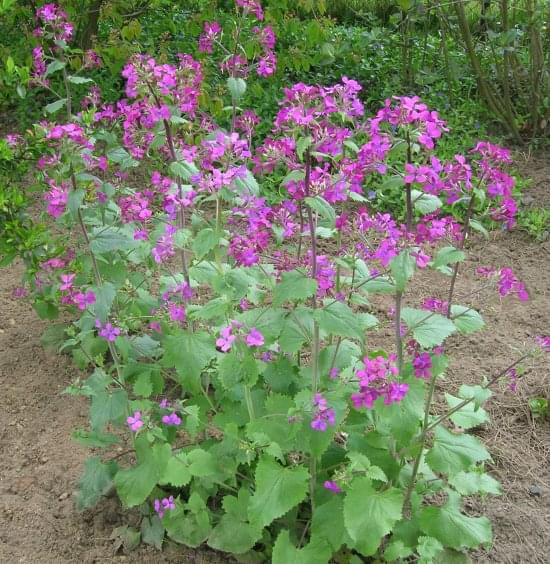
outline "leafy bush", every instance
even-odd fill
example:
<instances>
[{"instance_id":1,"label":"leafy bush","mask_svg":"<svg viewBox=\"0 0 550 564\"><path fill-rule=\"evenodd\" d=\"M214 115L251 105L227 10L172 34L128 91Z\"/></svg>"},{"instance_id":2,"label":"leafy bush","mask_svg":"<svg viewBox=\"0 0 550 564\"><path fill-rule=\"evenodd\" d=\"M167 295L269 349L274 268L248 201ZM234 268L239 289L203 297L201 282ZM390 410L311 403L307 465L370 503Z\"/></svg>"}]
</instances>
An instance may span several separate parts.
<instances>
[{"instance_id":1,"label":"leafy bush","mask_svg":"<svg viewBox=\"0 0 550 564\"><path fill-rule=\"evenodd\" d=\"M484 322L476 308L456 303L454 288L469 231L483 215L513 227L516 212L508 150L480 141L469 154L447 161L437 158L437 142L447 131L445 122L416 97L390 97L374 117L366 119L358 82L345 77L333 86L288 85L268 135L252 153L251 144L259 117L241 107L253 72L265 80L275 72L274 35L262 22L262 7L253 0L236 0L237 15L231 30L209 21L199 41L203 53L221 52L226 89L223 128L204 110L203 67L189 55L180 55L170 64L137 54L124 66L125 96L114 105L103 104L92 90L86 108L75 116L72 90L93 82L81 72L72 73L71 25L55 5L40 7L42 49L34 51L33 84L52 89L58 99L44 108L52 117L65 109L66 121L39 123L34 130L44 150L37 163L47 214L55 222L42 263L29 265L28 289L39 316L52 319L62 309L74 322L48 331L45 341L72 355L77 365L91 374L66 390L90 398L90 428L75 431L76 440L100 452L87 461L76 501L81 509L95 504L114 487L125 507L140 507L140 530L126 529L128 535L161 548L165 536L193 548L202 544L252 560L278 563L352 561L360 555L387 559L447 560L468 549L492 542L488 518L467 516L460 504L463 495L499 494L499 484L483 470L490 452L468 431L488 420L482 405L491 395L490 388L538 349L528 350L502 371L476 386L461 385L456 395L446 394L447 411L434 410L435 389L447 370L446 339L482 330ZM448 292L415 305L408 296L411 280L427 268L449 278ZM404 224L368 208L371 186L401 190L405 212ZM527 300L527 290L509 268L480 267L484 286ZM371 312L379 294L393 297L393 306L381 320ZM370 344L389 325L395 337L383 350ZM463 208L463 223L441 213L443 203ZM81 70L101 64L90 52ZM450 421L465 430L459 434L446 425ZM539 348L548 349L548 338L541 338Z\"/></svg>"}]
</instances>

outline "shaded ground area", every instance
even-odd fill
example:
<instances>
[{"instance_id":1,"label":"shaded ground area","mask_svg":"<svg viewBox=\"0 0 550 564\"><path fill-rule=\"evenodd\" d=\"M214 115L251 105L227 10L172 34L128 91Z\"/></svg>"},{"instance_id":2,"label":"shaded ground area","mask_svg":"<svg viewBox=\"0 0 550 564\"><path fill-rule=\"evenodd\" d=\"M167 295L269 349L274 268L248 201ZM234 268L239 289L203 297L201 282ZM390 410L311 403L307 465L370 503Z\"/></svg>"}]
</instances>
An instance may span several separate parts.
<instances>
[{"instance_id":1,"label":"shaded ground area","mask_svg":"<svg viewBox=\"0 0 550 564\"><path fill-rule=\"evenodd\" d=\"M72 497L87 452L71 442L70 433L77 426L86 426L87 407L84 401L59 394L74 379L75 371L67 359L45 352L40 343L40 336L46 324L39 321L29 305L11 298L12 291L20 283L21 267L0 271L0 510L0 563L87 563L133 562L142 563L187 562L224 562L209 552L170 547L163 554L143 547L129 555L115 554L111 537L112 529L128 522L114 498L108 499L92 511L76 513ZM550 397L550 363L540 360L528 366L528 374L519 382L517 394L511 394L503 384L488 405L492 423L478 431L494 457L489 470L502 481L504 495L466 503L466 508L472 515L484 513L493 521L494 545L491 551L475 553L475 562L524 563L546 563L550 537L550 420L532 420L527 404L529 397ZM538 244L519 231L511 234L493 233L488 240L478 240L473 246L469 262L457 284L457 296L469 296L476 284L474 269L480 265L510 266L528 286L532 299L526 304L513 299L501 300L473 294L468 302L483 308L488 330L461 341L451 339L448 345L454 360L448 373L445 389L453 390L462 382L480 382L482 374L493 374L508 365L522 345L538 335L550 333L550 241ZM524 166L527 175L532 164L534 180L528 205L547 205L550 198L550 170L541 158ZM441 286L436 279L420 280L417 297L436 294Z\"/></svg>"}]
</instances>

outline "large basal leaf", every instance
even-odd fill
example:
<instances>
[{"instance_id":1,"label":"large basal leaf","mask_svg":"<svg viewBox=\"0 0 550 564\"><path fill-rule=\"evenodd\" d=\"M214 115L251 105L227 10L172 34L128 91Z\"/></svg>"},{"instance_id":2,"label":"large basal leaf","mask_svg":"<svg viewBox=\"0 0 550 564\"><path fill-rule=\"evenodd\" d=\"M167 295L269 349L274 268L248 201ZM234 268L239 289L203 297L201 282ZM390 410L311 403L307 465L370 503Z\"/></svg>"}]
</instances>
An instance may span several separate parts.
<instances>
[{"instance_id":1,"label":"large basal leaf","mask_svg":"<svg viewBox=\"0 0 550 564\"><path fill-rule=\"evenodd\" d=\"M489 453L478 439L470 435L461 433L457 434L452 433L441 425L436 427L433 445L426 456L426 461L430 467L435 472L440 472L448 474L454 474L467 469L474 463L490 459Z\"/></svg>"},{"instance_id":2,"label":"large basal leaf","mask_svg":"<svg viewBox=\"0 0 550 564\"><path fill-rule=\"evenodd\" d=\"M177 499L175 510L167 511L163 518L163 524L169 537L175 541L191 547L197 547L206 541L211 531L210 517L208 509L203 499L194 491L185 506Z\"/></svg>"},{"instance_id":3,"label":"large basal leaf","mask_svg":"<svg viewBox=\"0 0 550 564\"><path fill-rule=\"evenodd\" d=\"M144 436L136 438L135 445L138 461L138 465L118 471L114 478L114 482L119 496L123 503L128 507L132 507L140 504L145 501L161 478L165 470L167 463L171 456L171 446L168 444L157 444L150 446Z\"/></svg>"},{"instance_id":4,"label":"large basal leaf","mask_svg":"<svg viewBox=\"0 0 550 564\"><path fill-rule=\"evenodd\" d=\"M164 342L164 347L165 351L162 361L163 366L171 368L175 368L180 379L180 383L189 389L194 392L200 392L200 376L203 370L211 360L216 356L216 352L213 336L205 332L200 332L192 333L181 330L177 334L173 335L167 336Z\"/></svg>"},{"instance_id":5,"label":"large basal leaf","mask_svg":"<svg viewBox=\"0 0 550 564\"><path fill-rule=\"evenodd\" d=\"M93 506L98 502L100 498L108 493L113 485L113 476L116 471L116 466L113 462L104 464L99 457L91 457L86 460L84 466L84 472L79 481L76 497L76 503L77 509L82 510Z\"/></svg>"},{"instance_id":6,"label":"large basal leaf","mask_svg":"<svg viewBox=\"0 0 550 564\"><path fill-rule=\"evenodd\" d=\"M311 531L312 537L317 537L326 539L332 547L333 552L337 552L345 541L347 536L344 524L343 509L343 500L341 496L332 496L328 502L321 505L316 506L311 525Z\"/></svg>"},{"instance_id":7,"label":"large basal leaf","mask_svg":"<svg viewBox=\"0 0 550 564\"><path fill-rule=\"evenodd\" d=\"M297 301L302 301L313 296L317 290L317 281L309 277L305 274L296 270L286 272L282 275L282 279L275 287L273 294L273 305L277 307L288 301L296 302Z\"/></svg>"},{"instance_id":8,"label":"large basal leaf","mask_svg":"<svg viewBox=\"0 0 550 564\"><path fill-rule=\"evenodd\" d=\"M298 548L291 542L288 529L280 532L273 548L272 559L272 564L328 564L330 560L332 553L331 547L326 540L319 537L313 537L308 545L302 548Z\"/></svg>"},{"instance_id":9,"label":"large basal leaf","mask_svg":"<svg viewBox=\"0 0 550 564\"><path fill-rule=\"evenodd\" d=\"M422 509L419 515L419 525L425 533L441 542L444 546L456 549L467 548L476 548L482 544L490 544L492 540L491 523L486 517L468 517L461 512L460 505L460 496L454 492L448 491L448 501L444 506L440 507L433 506Z\"/></svg>"},{"instance_id":10,"label":"large basal leaf","mask_svg":"<svg viewBox=\"0 0 550 564\"><path fill-rule=\"evenodd\" d=\"M111 393L106 391L99 392L93 396L90 411L91 428L95 431L101 431L107 423L120 421L127 413L128 405L128 398L125 390L119 389Z\"/></svg>"},{"instance_id":11,"label":"large basal leaf","mask_svg":"<svg viewBox=\"0 0 550 564\"><path fill-rule=\"evenodd\" d=\"M401 314L401 318L406 324L416 341L424 348L431 348L442 344L446 338L457 330L453 322L442 315L435 313L431 313L424 310L409 308L403 308Z\"/></svg>"},{"instance_id":12,"label":"large basal leaf","mask_svg":"<svg viewBox=\"0 0 550 564\"><path fill-rule=\"evenodd\" d=\"M230 390L236 386L244 384L252 386L256 383L259 373L257 362L252 353L233 350L223 356L219 363L218 370L219 377L225 389Z\"/></svg>"},{"instance_id":13,"label":"large basal leaf","mask_svg":"<svg viewBox=\"0 0 550 564\"><path fill-rule=\"evenodd\" d=\"M225 496L222 503L225 513L211 533L208 540L208 545L212 548L219 550L236 554L241 554L246 552L251 549L262 536L262 528L260 527L251 525L248 521L248 515L247 511L250 497L248 490L241 488L238 493L238 497L230 495Z\"/></svg>"},{"instance_id":14,"label":"large basal leaf","mask_svg":"<svg viewBox=\"0 0 550 564\"><path fill-rule=\"evenodd\" d=\"M402 517L403 493L396 488L390 488L378 491L373 488L371 480L367 478L355 478L346 494L344 502L344 521L347 531L354 542L354 546L362 555L367 556L375 554L384 536L391 532L393 525Z\"/></svg>"},{"instance_id":15,"label":"large basal leaf","mask_svg":"<svg viewBox=\"0 0 550 564\"><path fill-rule=\"evenodd\" d=\"M250 501L248 509L249 518L251 523L264 527L268 525L275 519L281 516L305 499L308 489L309 472L302 466L292 468L282 466L270 457L263 456L257 464L255 476L255 492Z\"/></svg>"}]
</instances>

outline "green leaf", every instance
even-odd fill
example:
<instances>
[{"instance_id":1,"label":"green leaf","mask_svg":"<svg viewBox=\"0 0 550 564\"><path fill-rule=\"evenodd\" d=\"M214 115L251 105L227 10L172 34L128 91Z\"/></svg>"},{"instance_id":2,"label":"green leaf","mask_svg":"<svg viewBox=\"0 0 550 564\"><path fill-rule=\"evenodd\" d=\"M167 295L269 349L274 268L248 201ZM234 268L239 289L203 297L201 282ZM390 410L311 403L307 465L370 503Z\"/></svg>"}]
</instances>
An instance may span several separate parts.
<instances>
[{"instance_id":1,"label":"green leaf","mask_svg":"<svg viewBox=\"0 0 550 564\"><path fill-rule=\"evenodd\" d=\"M132 507L140 504L144 502L150 494L163 474L171 455L171 446L168 444L159 444L149 445L146 438L142 436L136 439L135 444L139 463L137 465L127 469L119 470L113 479L119 496L123 503L128 507Z\"/></svg>"},{"instance_id":2,"label":"green leaf","mask_svg":"<svg viewBox=\"0 0 550 564\"><path fill-rule=\"evenodd\" d=\"M255 475L255 492L250 500L248 511L250 522L263 527L267 526L275 519L283 515L306 498L308 488L309 472L302 466L292 468L282 466L270 457L263 456L257 464Z\"/></svg>"},{"instance_id":3,"label":"green leaf","mask_svg":"<svg viewBox=\"0 0 550 564\"><path fill-rule=\"evenodd\" d=\"M73 75L71 75L67 77L68 81L74 84L78 84L78 85L92 82L94 81L90 78L79 76Z\"/></svg>"},{"instance_id":4,"label":"green leaf","mask_svg":"<svg viewBox=\"0 0 550 564\"><path fill-rule=\"evenodd\" d=\"M151 545L161 551L163 542L165 531L161 521L158 516L154 515L150 517L144 517L141 524L141 533L142 541L146 544Z\"/></svg>"},{"instance_id":5,"label":"green leaf","mask_svg":"<svg viewBox=\"0 0 550 564\"><path fill-rule=\"evenodd\" d=\"M210 533L211 529L209 511L205 503L198 493L193 492L184 508L177 499L175 509L167 512L163 518L163 523L166 529L168 536L177 542L184 544L191 547L197 547L205 541Z\"/></svg>"},{"instance_id":6,"label":"green leaf","mask_svg":"<svg viewBox=\"0 0 550 564\"><path fill-rule=\"evenodd\" d=\"M164 341L164 355L162 359L163 366L176 369L180 383L194 392L200 392L200 375L211 359L216 356L216 351L213 337L209 334L205 332L199 332L191 333L181 330L175 335L167 336Z\"/></svg>"},{"instance_id":7,"label":"green leaf","mask_svg":"<svg viewBox=\"0 0 550 564\"><path fill-rule=\"evenodd\" d=\"M336 213L332 205L328 203L325 199L320 196L313 197L306 197L305 202L323 218L328 220L331 225L334 225Z\"/></svg>"},{"instance_id":8,"label":"green leaf","mask_svg":"<svg viewBox=\"0 0 550 564\"><path fill-rule=\"evenodd\" d=\"M65 67L65 63L61 61L56 59L49 63L47 67L45 72L44 77L47 77L56 72L63 69Z\"/></svg>"},{"instance_id":9,"label":"green leaf","mask_svg":"<svg viewBox=\"0 0 550 564\"><path fill-rule=\"evenodd\" d=\"M247 86L245 80L241 78L229 77L227 80L227 86L231 95L233 101L238 102L243 96L246 91Z\"/></svg>"},{"instance_id":10,"label":"green leaf","mask_svg":"<svg viewBox=\"0 0 550 564\"><path fill-rule=\"evenodd\" d=\"M190 481L192 476L189 467L189 463L185 454L181 453L170 458L167 462L166 467L159 481L160 484L169 484L175 487L181 487L187 485Z\"/></svg>"},{"instance_id":11,"label":"green leaf","mask_svg":"<svg viewBox=\"0 0 550 564\"><path fill-rule=\"evenodd\" d=\"M104 324L107 320L114 300L116 295L116 290L113 284L109 282L103 282L101 286L94 286L92 289L96 297L96 301L93 308L96 319L98 319Z\"/></svg>"},{"instance_id":12,"label":"green leaf","mask_svg":"<svg viewBox=\"0 0 550 564\"><path fill-rule=\"evenodd\" d=\"M281 182L281 185L285 185L291 182L295 182L299 181L304 180L305 176L305 174L303 170L291 170L283 179Z\"/></svg>"},{"instance_id":13,"label":"green leaf","mask_svg":"<svg viewBox=\"0 0 550 564\"><path fill-rule=\"evenodd\" d=\"M250 352L243 353L233 350L223 356L218 367L218 373L223 386L228 390L239 384L246 384L252 386L256 383L259 373L258 366L256 360Z\"/></svg>"},{"instance_id":14,"label":"green leaf","mask_svg":"<svg viewBox=\"0 0 550 564\"><path fill-rule=\"evenodd\" d=\"M329 301L327 305L322 308L318 309L314 312L314 319L318 322L320 329L324 331L329 335L335 335L345 337L355 338L362 342L365 336L364 331L361 325L359 316L345 303L337 301Z\"/></svg>"},{"instance_id":15,"label":"green leaf","mask_svg":"<svg viewBox=\"0 0 550 564\"><path fill-rule=\"evenodd\" d=\"M460 409L450 416L451 421L456 425L465 429L469 429L474 428L488 421L489 417L487 413L483 408L475 406L474 402L471 402ZM460 404L463 400L445 392L445 398L450 408L453 408Z\"/></svg>"},{"instance_id":16,"label":"green leaf","mask_svg":"<svg viewBox=\"0 0 550 564\"><path fill-rule=\"evenodd\" d=\"M277 307L288 301L301 301L311 297L317 292L317 282L303 273L297 270L293 270L288 272L283 273L281 282L276 285L273 294L273 305Z\"/></svg>"},{"instance_id":17,"label":"green leaf","mask_svg":"<svg viewBox=\"0 0 550 564\"><path fill-rule=\"evenodd\" d=\"M311 340L313 325L313 317L312 310L298 307L285 320L280 334L279 343L283 352L290 354L296 353L301 347L304 342Z\"/></svg>"},{"instance_id":18,"label":"green leaf","mask_svg":"<svg viewBox=\"0 0 550 564\"><path fill-rule=\"evenodd\" d=\"M394 540L389 542L384 552L384 558L386 562L393 562L400 561L404 559L413 554L414 550L410 547L405 545L402 540Z\"/></svg>"},{"instance_id":19,"label":"green leaf","mask_svg":"<svg viewBox=\"0 0 550 564\"><path fill-rule=\"evenodd\" d=\"M420 536L418 539L417 552L420 557L419 561L423 564L427 564L432 563L434 558L444 549L443 545L436 539L434 537Z\"/></svg>"},{"instance_id":20,"label":"green leaf","mask_svg":"<svg viewBox=\"0 0 550 564\"><path fill-rule=\"evenodd\" d=\"M189 464L189 470L193 476L201 478L213 475L217 472L216 462L212 454L202 449L198 448L191 451L187 454L187 460Z\"/></svg>"},{"instance_id":21,"label":"green leaf","mask_svg":"<svg viewBox=\"0 0 550 564\"><path fill-rule=\"evenodd\" d=\"M425 215L433 212L442 207L443 204L440 198L435 195L425 193L421 191L413 189L411 192L414 207L421 213Z\"/></svg>"},{"instance_id":22,"label":"green leaf","mask_svg":"<svg viewBox=\"0 0 550 564\"><path fill-rule=\"evenodd\" d=\"M423 348L431 348L442 344L448 336L455 332L456 328L452 321L441 315L436 313L431 313L423 310L408 308L403 308L401 314L401 318L406 324L409 330L411 331L414 338Z\"/></svg>"},{"instance_id":23,"label":"green leaf","mask_svg":"<svg viewBox=\"0 0 550 564\"><path fill-rule=\"evenodd\" d=\"M489 237L489 233L485 227L483 226L481 222L475 219L470 219L470 227L476 231L481 233L487 238Z\"/></svg>"},{"instance_id":24,"label":"green leaf","mask_svg":"<svg viewBox=\"0 0 550 564\"><path fill-rule=\"evenodd\" d=\"M491 524L486 517L469 517L463 514L460 509L460 496L449 490L447 503L441 507L432 506L422 509L419 516L419 524L423 531L428 535L435 538L445 546L456 549L467 548L476 548L482 544L490 544L492 540Z\"/></svg>"},{"instance_id":25,"label":"green leaf","mask_svg":"<svg viewBox=\"0 0 550 564\"><path fill-rule=\"evenodd\" d=\"M256 179L250 171L247 169L243 176L238 176L233 179L233 185L236 189L237 193L242 196L251 195L259 196L260 191L260 187Z\"/></svg>"},{"instance_id":26,"label":"green leaf","mask_svg":"<svg viewBox=\"0 0 550 564\"><path fill-rule=\"evenodd\" d=\"M46 105L43 109L49 114L55 113L65 106L67 100L68 99L64 98L51 103Z\"/></svg>"},{"instance_id":27,"label":"green leaf","mask_svg":"<svg viewBox=\"0 0 550 564\"><path fill-rule=\"evenodd\" d=\"M462 470L466 470L474 463L490 459L489 453L477 438L467 434L454 434L441 426L437 426L435 432L435 438L432 446L426 457L426 461L434 472L440 472L448 474L454 474Z\"/></svg>"},{"instance_id":28,"label":"green leaf","mask_svg":"<svg viewBox=\"0 0 550 564\"><path fill-rule=\"evenodd\" d=\"M197 233L192 245L193 250L197 258L200 259L207 255L211 251L218 245L219 241L219 235L214 229L210 228L205 228Z\"/></svg>"},{"instance_id":29,"label":"green leaf","mask_svg":"<svg viewBox=\"0 0 550 564\"><path fill-rule=\"evenodd\" d=\"M238 497L230 495L224 497L222 503L225 513L221 518L217 525L212 531L208 539L208 544L211 548L235 554L241 554L250 550L260 539L262 535L262 531L261 527L251 525L248 521L247 509L249 504L250 494L247 489L241 488L238 493Z\"/></svg>"},{"instance_id":30,"label":"green leaf","mask_svg":"<svg viewBox=\"0 0 550 564\"><path fill-rule=\"evenodd\" d=\"M196 166L192 162L180 161L172 162L169 167L171 173L180 178L186 181L188 181L199 172Z\"/></svg>"},{"instance_id":31,"label":"green leaf","mask_svg":"<svg viewBox=\"0 0 550 564\"><path fill-rule=\"evenodd\" d=\"M127 230L123 230L116 227L109 226L105 228L97 228L92 231L90 245L90 250L95 254L101 254L117 250L126 251L136 248L137 244L136 242Z\"/></svg>"},{"instance_id":32,"label":"green leaf","mask_svg":"<svg viewBox=\"0 0 550 564\"><path fill-rule=\"evenodd\" d=\"M390 269L395 282L395 290L398 292L404 292L407 283L413 275L415 271L415 267L416 263L414 258L411 256L410 252L407 248L397 256L392 259L390 263Z\"/></svg>"},{"instance_id":33,"label":"green leaf","mask_svg":"<svg viewBox=\"0 0 550 564\"><path fill-rule=\"evenodd\" d=\"M498 495L502 494L499 482L486 473L482 473L477 471L467 472L462 471L448 479L449 484L461 495L471 495L479 493Z\"/></svg>"},{"instance_id":34,"label":"green leaf","mask_svg":"<svg viewBox=\"0 0 550 564\"><path fill-rule=\"evenodd\" d=\"M84 446L94 448L104 448L120 443L120 439L111 433L88 431L81 429L77 429L72 433L72 437L75 441Z\"/></svg>"},{"instance_id":35,"label":"green leaf","mask_svg":"<svg viewBox=\"0 0 550 564\"><path fill-rule=\"evenodd\" d=\"M112 463L104 464L99 457L91 457L86 460L84 464L84 472L79 481L76 497L76 505L78 510L81 510L92 507L98 502L101 497L106 495L111 489L113 485L112 477L117 467Z\"/></svg>"},{"instance_id":36,"label":"green leaf","mask_svg":"<svg viewBox=\"0 0 550 564\"><path fill-rule=\"evenodd\" d=\"M109 160L120 165L120 168L123 170L137 166L138 162L122 147L118 147L109 150L106 154Z\"/></svg>"},{"instance_id":37,"label":"green leaf","mask_svg":"<svg viewBox=\"0 0 550 564\"><path fill-rule=\"evenodd\" d=\"M311 526L311 530L312 538L315 537L326 539L332 547L333 552L337 552L345 541L346 537L346 532L344 524L343 507L343 500L341 496L332 496L327 503L316 506L313 516Z\"/></svg>"},{"instance_id":38,"label":"green leaf","mask_svg":"<svg viewBox=\"0 0 550 564\"><path fill-rule=\"evenodd\" d=\"M463 334L467 334L475 332L484 327L485 323L481 315L474 309L465 306L457 305L451 305L451 313L452 319L459 332Z\"/></svg>"},{"instance_id":39,"label":"green leaf","mask_svg":"<svg viewBox=\"0 0 550 564\"><path fill-rule=\"evenodd\" d=\"M303 160L303 156L305 151L311 146L313 142L313 138L311 136L307 136L305 137L300 137L296 143L296 151L298 156L300 160Z\"/></svg>"},{"instance_id":40,"label":"green leaf","mask_svg":"<svg viewBox=\"0 0 550 564\"><path fill-rule=\"evenodd\" d=\"M332 551L330 546L326 540L318 537L313 538L309 544L299 550L290 540L290 535L288 530L281 530L273 547L272 560L272 564L328 564L332 555Z\"/></svg>"},{"instance_id":41,"label":"green leaf","mask_svg":"<svg viewBox=\"0 0 550 564\"><path fill-rule=\"evenodd\" d=\"M432 261L431 266L445 273L451 273L450 269L446 268L450 264L452 264L463 261L465 258L465 253L451 246L440 248L436 256Z\"/></svg>"},{"instance_id":42,"label":"green leaf","mask_svg":"<svg viewBox=\"0 0 550 564\"><path fill-rule=\"evenodd\" d=\"M459 397L465 399L474 398L473 403L476 407L479 407L489 399L492 395L491 390L478 385L471 386L464 384L459 388Z\"/></svg>"},{"instance_id":43,"label":"green leaf","mask_svg":"<svg viewBox=\"0 0 550 564\"><path fill-rule=\"evenodd\" d=\"M384 536L391 532L394 524L402 517L403 493L396 488L389 488L382 491L375 490L370 479L361 477L353 480L344 500L344 522L347 530L354 543L354 547L364 556L369 556L375 554Z\"/></svg>"},{"instance_id":44,"label":"green leaf","mask_svg":"<svg viewBox=\"0 0 550 564\"><path fill-rule=\"evenodd\" d=\"M93 396L90 411L91 428L95 431L101 431L106 424L110 422L116 422L120 420L127 414L128 406L128 398L125 390L119 389L111 393L104 391L99 392Z\"/></svg>"}]
</instances>

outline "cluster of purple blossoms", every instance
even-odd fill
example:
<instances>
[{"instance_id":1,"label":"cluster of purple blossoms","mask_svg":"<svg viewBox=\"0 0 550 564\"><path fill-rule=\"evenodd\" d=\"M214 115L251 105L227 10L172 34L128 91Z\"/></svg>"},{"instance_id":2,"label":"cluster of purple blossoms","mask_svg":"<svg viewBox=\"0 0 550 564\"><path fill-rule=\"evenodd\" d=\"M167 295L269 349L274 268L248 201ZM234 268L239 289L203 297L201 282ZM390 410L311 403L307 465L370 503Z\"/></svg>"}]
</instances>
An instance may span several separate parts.
<instances>
[{"instance_id":1,"label":"cluster of purple blossoms","mask_svg":"<svg viewBox=\"0 0 550 564\"><path fill-rule=\"evenodd\" d=\"M55 41L62 41L67 42L71 40L74 32L74 27L72 23L68 21L68 15L55 4L49 3L37 9L36 14L37 19L41 21L42 27L36 28L33 33L37 37L47 36Z\"/></svg>"},{"instance_id":2,"label":"cluster of purple blossoms","mask_svg":"<svg viewBox=\"0 0 550 564\"><path fill-rule=\"evenodd\" d=\"M249 61L245 55L236 53L225 57L220 66L221 70L234 77L246 77L254 66L258 75L264 77L270 76L275 72L277 60L274 50L276 40L275 35L271 26L255 26L251 29L252 37L262 51L256 63L255 58ZM224 52L228 52L225 46L221 43L223 30L218 21L205 22L203 30L198 42L199 51L210 54L214 53L214 45L218 44ZM263 11L260 3L252 0L236 0L236 5L241 11L243 17L251 16L260 21L263 20ZM241 27L239 33L244 32Z\"/></svg>"},{"instance_id":3,"label":"cluster of purple blossoms","mask_svg":"<svg viewBox=\"0 0 550 564\"><path fill-rule=\"evenodd\" d=\"M522 301L527 301L529 297L525 284L518 279L511 268L503 268L499 270L488 267L479 267L475 270L477 274L483 277L496 279L500 296L503 297L513 293Z\"/></svg>"},{"instance_id":4,"label":"cluster of purple blossoms","mask_svg":"<svg viewBox=\"0 0 550 564\"><path fill-rule=\"evenodd\" d=\"M170 511L175 509L175 504L173 495L160 500L155 498L153 505L155 511L160 519L164 516L165 512L170 510Z\"/></svg>"},{"instance_id":5,"label":"cluster of purple blossoms","mask_svg":"<svg viewBox=\"0 0 550 564\"><path fill-rule=\"evenodd\" d=\"M253 326L247 333L244 329L243 324L235 320L232 320L229 325L221 329L220 336L216 341L216 346L223 352L228 352L231 348L239 336L243 336L246 344L249 348L263 346L265 341L264 337L260 331Z\"/></svg>"},{"instance_id":6,"label":"cluster of purple blossoms","mask_svg":"<svg viewBox=\"0 0 550 564\"><path fill-rule=\"evenodd\" d=\"M163 415L161 419L162 423L169 426L178 426L180 425L182 421L178 415L175 411L171 413L166 415Z\"/></svg>"},{"instance_id":7,"label":"cluster of purple blossoms","mask_svg":"<svg viewBox=\"0 0 550 564\"><path fill-rule=\"evenodd\" d=\"M117 327L113 326L113 324L107 321L104 325L98 318L94 324L98 330L98 335L103 338L109 342L114 342L120 334L121 330Z\"/></svg>"},{"instance_id":8,"label":"cluster of purple blossoms","mask_svg":"<svg viewBox=\"0 0 550 564\"><path fill-rule=\"evenodd\" d=\"M313 399L313 403L314 411L312 420L310 424L312 429L323 432L327 430L328 426L335 426L336 418L334 409L328 407L327 401L321 393L316 393Z\"/></svg>"},{"instance_id":9,"label":"cluster of purple blossoms","mask_svg":"<svg viewBox=\"0 0 550 564\"><path fill-rule=\"evenodd\" d=\"M352 394L351 398L352 402L357 409L364 407L371 409L378 398L383 396L386 405L401 401L405 396L408 390L408 385L404 383L400 383L396 381L390 381L387 379L398 375L398 369L395 363L395 355L390 355L389 359L379 355L372 359L365 357L363 358L364 368L356 372L360 389L359 393Z\"/></svg>"},{"instance_id":10,"label":"cluster of purple blossoms","mask_svg":"<svg viewBox=\"0 0 550 564\"><path fill-rule=\"evenodd\" d=\"M136 432L143 427L144 423L141 417L141 412L139 411L134 411L133 415L127 417L127 424L131 431Z\"/></svg>"},{"instance_id":11,"label":"cluster of purple blossoms","mask_svg":"<svg viewBox=\"0 0 550 564\"><path fill-rule=\"evenodd\" d=\"M427 352L421 352L414 356L412 363L414 371L414 373L417 378L421 378L427 380L431 379L432 373L432 360L431 355Z\"/></svg>"}]
</instances>

